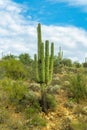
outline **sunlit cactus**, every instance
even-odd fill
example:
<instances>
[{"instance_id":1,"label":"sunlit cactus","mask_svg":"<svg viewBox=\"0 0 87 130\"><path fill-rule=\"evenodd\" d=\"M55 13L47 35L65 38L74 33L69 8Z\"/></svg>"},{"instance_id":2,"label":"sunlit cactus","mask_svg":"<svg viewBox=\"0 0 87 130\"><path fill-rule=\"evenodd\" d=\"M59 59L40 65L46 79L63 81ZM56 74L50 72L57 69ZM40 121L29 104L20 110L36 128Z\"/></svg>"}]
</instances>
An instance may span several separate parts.
<instances>
[{"instance_id":1,"label":"sunlit cactus","mask_svg":"<svg viewBox=\"0 0 87 130\"><path fill-rule=\"evenodd\" d=\"M36 69L35 67L36 72L35 70L36 74L36 79L39 83L43 83L47 85L48 84L52 81L53 67L54 52L54 43L51 44L51 54L49 54L49 42L47 39L45 42L45 47L43 42L42 44L41 31L41 25L39 22L37 29L38 43L38 52L37 56L34 57L36 58L34 58L36 62L35 61L36 66L35 64ZM37 57L38 55L38 59Z\"/></svg>"},{"instance_id":2,"label":"sunlit cactus","mask_svg":"<svg viewBox=\"0 0 87 130\"><path fill-rule=\"evenodd\" d=\"M45 64L44 51L44 43L41 43L41 49L40 47L41 51L41 57L40 55L41 59L41 63L39 67L40 67L40 71L38 72L40 72L39 76L41 76L39 78L41 83L44 83L45 81Z\"/></svg>"},{"instance_id":3,"label":"sunlit cactus","mask_svg":"<svg viewBox=\"0 0 87 130\"><path fill-rule=\"evenodd\" d=\"M49 82L49 42L50 41L46 40L45 45L45 83L48 84Z\"/></svg>"},{"instance_id":4,"label":"sunlit cactus","mask_svg":"<svg viewBox=\"0 0 87 130\"><path fill-rule=\"evenodd\" d=\"M41 49L42 38L41 33L41 24L39 23L37 27L37 32L38 44L38 62L40 60L41 52L40 53Z\"/></svg>"},{"instance_id":5,"label":"sunlit cactus","mask_svg":"<svg viewBox=\"0 0 87 130\"><path fill-rule=\"evenodd\" d=\"M59 63L62 61L63 57L63 50L62 52L61 47L59 47L58 58Z\"/></svg>"},{"instance_id":6,"label":"sunlit cactus","mask_svg":"<svg viewBox=\"0 0 87 130\"><path fill-rule=\"evenodd\" d=\"M47 107L46 94L47 94L46 90L47 86L51 83L52 79L53 70L53 66L54 52L54 43L51 44L51 54L49 51L49 42L47 39L45 42L45 46L43 42L42 43L41 32L41 26L39 22L37 29L38 43L38 52L37 56L36 53L34 57L35 65L35 75L37 76L35 76L37 83L38 81L41 85L41 100L42 112L43 110L46 114L47 112Z\"/></svg>"},{"instance_id":7,"label":"sunlit cactus","mask_svg":"<svg viewBox=\"0 0 87 130\"><path fill-rule=\"evenodd\" d=\"M50 83L52 81L53 69L54 56L54 43L51 43L51 49L50 62L50 66L49 71L50 69L49 77Z\"/></svg>"}]
</instances>

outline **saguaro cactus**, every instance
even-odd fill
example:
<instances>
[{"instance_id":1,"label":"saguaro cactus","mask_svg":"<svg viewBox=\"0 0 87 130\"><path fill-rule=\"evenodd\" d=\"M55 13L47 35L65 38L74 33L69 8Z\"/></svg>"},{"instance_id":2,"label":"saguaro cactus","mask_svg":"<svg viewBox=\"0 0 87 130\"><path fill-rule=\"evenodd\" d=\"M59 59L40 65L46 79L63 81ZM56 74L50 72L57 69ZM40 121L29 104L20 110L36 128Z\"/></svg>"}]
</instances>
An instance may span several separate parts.
<instances>
[{"instance_id":1,"label":"saguaro cactus","mask_svg":"<svg viewBox=\"0 0 87 130\"><path fill-rule=\"evenodd\" d=\"M63 57L63 50L62 52L61 47L59 47L58 58L59 63L62 61Z\"/></svg>"},{"instance_id":2,"label":"saguaro cactus","mask_svg":"<svg viewBox=\"0 0 87 130\"><path fill-rule=\"evenodd\" d=\"M38 43L38 53L36 57L36 54L34 58L35 60L35 66L36 72L35 70L36 74L36 80L41 83L49 84L50 83L52 79L53 69L53 64L54 50L54 43L51 44L51 53L49 56L49 42L47 39L45 43L45 49L44 47L44 43L42 43L41 32L41 25L39 22L37 29ZM38 56L38 60L37 58Z\"/></svg>"},{"instance_id":3,"label":"saguaro cactus","mask_svg":"<svg viewBox=\"0 0 87 130\"><path fill-rule=\"evenodd\" d=\"M41 94L42 100L41 98L42 102L42 108L45 113L46 111L46 105L47 107L46 102L46 93L45 89L46 90L44 86L46 86L52 81L53 67L54 51L54 43L51 43L51 54L49 54L49 42L47 39L45 42L45 47L44 44L42 41L41 32L41 25L39 22L37 29L38 45L38 52L37 56L36 53L34 57L35 62L35 66L36 80L38 82L41 84Z\"/></svg>"}]
</instances>

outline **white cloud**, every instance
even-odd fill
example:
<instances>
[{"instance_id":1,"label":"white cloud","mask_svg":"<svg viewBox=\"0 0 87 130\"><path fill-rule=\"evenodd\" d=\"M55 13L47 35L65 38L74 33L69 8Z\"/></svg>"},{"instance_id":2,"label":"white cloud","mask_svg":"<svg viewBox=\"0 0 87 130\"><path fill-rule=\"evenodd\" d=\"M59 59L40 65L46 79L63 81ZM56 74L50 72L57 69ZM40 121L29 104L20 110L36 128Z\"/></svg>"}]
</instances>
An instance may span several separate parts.
<instances>
[{"instance_id":1,"label":"white cloud","mask_svg":"<svg viewBox=\"0 0 87 130\"><path fill-rule=\"evenodd\" d=\"M47 1L56 2L66 2L70 4L71 5L78 5L76 6L81 5L87 5L87 0L49 0Z\"/></svg>"},{"instance_id":2,"label":"white cloud","mask_svg":"<svg viewBox=\"0 0 87 130\"><path fill-rule=\"evenodd\" d=\"M36 23L37 22L30 21L28 22L21 13L23 12L24 7L22 7L22 5L17 4L13 2L10 0L6 0L5 2L2 0L0 0L0 44L1 48L0 52L3 51L3 53L6 53L10 51L12 53L19 53L24 52L26 51L31 53L31 54L33 53L32 48L33 43L35 47L36 38L36 34L35 27L34 27ZM33 27L32 25L33 23Z\"/></svg>"},{"instance_id":3,"label":"white cloud","mask_svg":"<svg viewBox=\"0 0 87 130\"><path fill-rule=\"evenodd\" d=\"M14 54L18 54L26 52L30 52L29 53L33 58L33 54L37 52L37 32L36 30L37 22L30 20L27 21L23 15L22 14L23 9L22 6L15 3L10 0L8 0L5 2L2 1L4 0L0 0L0 53L4 52L3 53L5 54L9 52L13 53ZM43 40L44 42L47 38L50 42L54 42L55 44L55 55L56 53L57 55L59 46L61 46L64 52L64 57L69 57L75 60L75 59L78 60L83 61L86 55L87 45L87 32L84 30L76 27L70 26L62 27L64 26L57 26L49 25L51 26L42 25Z\"/></svg>"},{"instance_id":4,"label":"white cloud","mask_svg":"<svg viewBox=\"0 0 87 130\"><path fill-rule=\"evenodd\" d=\"M43 33L43 37L44 39L48 38L51 42L54 41L55 45L55 52L57 55L58 51L58 47L61 46L63 48L64 52L64 57L71 57L74 61L75 59L77 60L84 61L85 55L87 48L87 32L84 30L83 29L71 26L65 26L67 27L59 26L47 26L43 25L42 28Z\"/></svg>"},{"instance_id":5,"label":"white cloud","mask_svg":"<svg viewBox=\"0 0 87 130\"><path fill-rule=\"evenodd\" d=\"M83 11L87 12L87 0L46 0L48 1L56 3L57 2L62 3L60 2L66 3L70 6L74 6L81 7Z\"/></svg>"}]
</instances>

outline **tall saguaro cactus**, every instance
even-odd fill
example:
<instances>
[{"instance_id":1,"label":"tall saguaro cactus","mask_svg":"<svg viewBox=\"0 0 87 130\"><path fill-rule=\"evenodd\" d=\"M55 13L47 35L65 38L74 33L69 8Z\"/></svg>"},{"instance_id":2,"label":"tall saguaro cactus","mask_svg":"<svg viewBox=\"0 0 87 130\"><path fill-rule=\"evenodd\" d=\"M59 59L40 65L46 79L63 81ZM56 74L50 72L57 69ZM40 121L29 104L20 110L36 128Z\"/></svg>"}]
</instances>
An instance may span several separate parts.
<instances>
[{"instance_id":1,"label":"tall saguaro cactus","mask_svg":"<svg viewBox=\"0 0 87 130\"><path fill-rule=\"evenodd\" d=\"M38 44L38 53L36 57L36 53L34 58L35 60L35 67L36 71L35 69L36 75L36 79L39 83L43 83L47 85L48 84L50 83L52 79L53 69L53 64L54 50L54 43L51 43L51 53L49 56L49 42L47 39L45 42L45 47L43 42L42 44L41 30L41 25L39 22L37 29Z\"/></svg>"},{"instance_id":2,"label":"tall saguaro cactus","mask_svg":"<svg viewBox=\"0 0 87 130\"><path fill-rule=\"evenodd\" d=\"M46 105L47 107L46 102L46 96L45 87L42 86L46 86L52 81L53 67L54 51L54 43L51 43L51 53L49 53L49 42L47 39L45 42L45 46L43 42L42 43L41 30L41 25L39 22L37 29L38 45L38 52L37 56L36 53L34 57L35 63L35 69L36 77L36 81L40 83L42 88L41 89L42 105L43 103L42 108L45 113L46 111Z\"/></svg>"}]
</instances>

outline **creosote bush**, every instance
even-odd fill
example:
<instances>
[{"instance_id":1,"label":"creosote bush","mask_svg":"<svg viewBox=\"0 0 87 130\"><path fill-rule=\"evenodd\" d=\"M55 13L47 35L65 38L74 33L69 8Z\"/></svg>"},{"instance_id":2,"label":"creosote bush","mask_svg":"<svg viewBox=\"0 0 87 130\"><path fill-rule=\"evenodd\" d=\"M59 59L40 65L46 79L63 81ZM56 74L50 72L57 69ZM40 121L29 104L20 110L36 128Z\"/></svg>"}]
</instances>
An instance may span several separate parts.
<instances>
[{"instance_id":1,"label":"creosote bush","mask_svg":"<svg viewBox=\"0 0 87 130\"><path fill-rule=\"evenodd\" d=\"M56 107L57 104L54 96L50 94L47 94L46 97L47 104L47 108L52 111L54 111Z\"/></svg>"},{"instance_id":2,"label":"creosote bush","mask_svg":"<svg viewBox=\"0 0 87 130\"><path fill-rule=\"evenodd\" d=\"M36 126L41 127L46 126L46 120L44 118L40 117L38 109L34 107L29 107L31 108L27 108L25 112L26 112L26 116L28 120L27 124L29 127L32 126Z\"/></svg>"},{"instance_id":3,"label":"creosote bush","mask_svg":"<svg viewBox=\"0 0 87 130\"><path fill-rule=\"evenodd\" d=\"M7 122L5 121L7 121L9 117L9 113L6 111L4 107L2 108L4 109L0 109L0 124L3 124Z\"/></svg>"},{"instance_id":4,"label":"creosote bush","mask_svg":"<svg viewBox=\"0 0 87 130\"><path fill-rule=\"evenodd\" d=\"M3 59L0 63L0 67L3 71L4 69L4 74L3 72L4 76L5 76L9 78L11 78L15 80L20 79L26 79L27 75L27 72L25 68L24 67L24 66L20 61L13 58L9 58L11 59L5 59L7 60Z\"/></svg>"},{"instance_id":5,"label":"creosote bush","mask_svg":"<svg viewBox=\"0 0 87 130\"><path fill-rule=\"evenodd\" d=\"M15 81L8 78L7 78L3 80L2 81L2 86L4 91L8 93L7 94L9 98L9 102L17 105L20 101L21 100L22 100L24 96L27 92L27 88L23 83L22 81Z\"/></svg>"},{"instance_id":6,"label":"creosote bush","mask_svg":"<svg viewBox=\"0 0 87 130\"><path fill-rule=\"evenodd\" d=\"M73 121L71 124L71 126L72 130L86 130L87 128L87 123L82 121Z\"/></svg>"},{"instance_id":7,"label":"creosote bush","mask_svg":"<svg viewBox=\"0 0 87 130\"><path fill-rule=\"evenodd\" d=\"M76 74L76 75L71 76L69 81L70 83L68 87L69 91L69 94L70 92L72 99L73 97L78 104L80 102L80 100L85 99L87 98L87 88L86 77L84 75L80 74Z\"/></svg>"}]
</instances>

